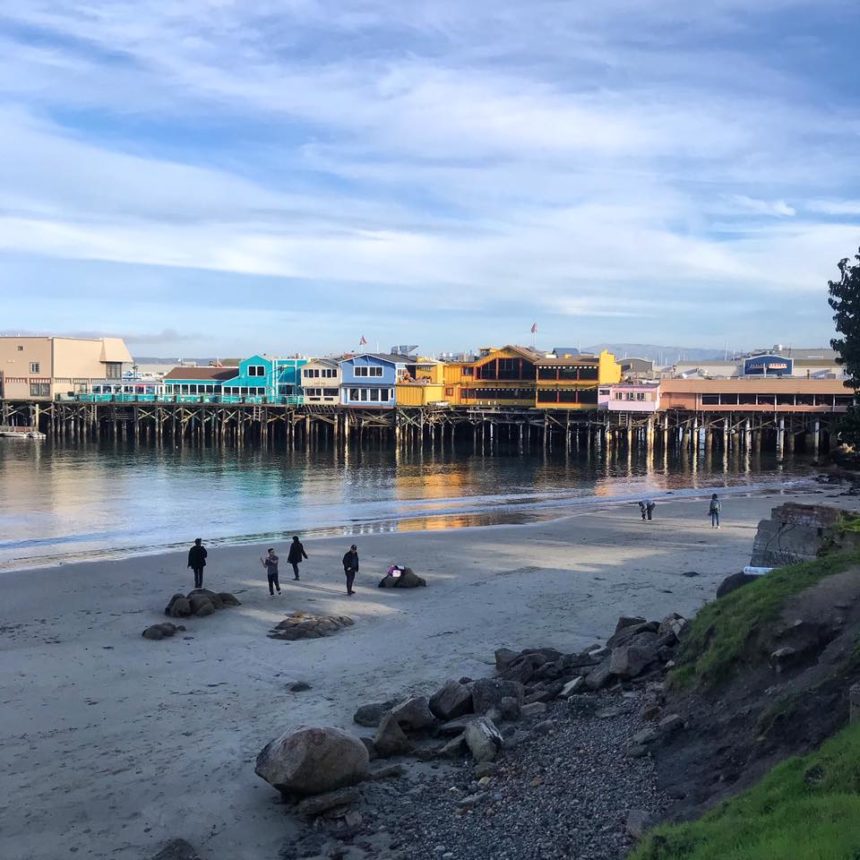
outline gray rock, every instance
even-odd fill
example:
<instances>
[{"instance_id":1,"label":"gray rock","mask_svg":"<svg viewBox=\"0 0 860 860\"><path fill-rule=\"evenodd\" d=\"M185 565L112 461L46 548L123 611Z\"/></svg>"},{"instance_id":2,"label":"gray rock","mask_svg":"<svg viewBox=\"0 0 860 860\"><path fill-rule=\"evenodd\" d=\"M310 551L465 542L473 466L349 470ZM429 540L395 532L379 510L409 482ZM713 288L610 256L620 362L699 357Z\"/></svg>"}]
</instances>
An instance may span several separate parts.
<instances>
[{"instance_id":1,"label":"gray rock","mask_svg":"<svg viewBox=\"0 0 860 860\"><path fill-rule=\"evenodd\" d=\"M520 718L520 703L517 698L509 696L504 696L500 701L497 707L499 713L500 719L512 721Z\"/></svg>"},{"instance_id":2,"label":"gray rock","mask_svg":"<svg viewBox=\"0 0 860 860\"><path fill-rule=\"evenodd\" d=\"M631 626L646 623L646 619L639 616L627 617L629 616L622 616L618 619L615 630L615 634L623 629Z\"/></svg>"},{"instance_id":3,"label":"gray rock","mask_svg":"<svg viewBox=\"0 0 860 860\"><path fill-rule=\"evenodd\" d=\"M431 713L441 720L446 721L465 715L472 711L472 694L469 688L455 680L450 680L429 699L429 706Z\"/></svg>"},{"instance_id":4,"label":"gray rock","mask_svg":"<svg viewBox=\"0 0 860 860\"><path fill-rule=\"evenodd\" d=\"M164 638L164 634L159 625L152 625L144 630L142 633L143 638L154 641L160 640Z\"/></svg>"},{"instance_id":5,"label":"gray rock","mask_svg":"<svg viewBox=\"0 0 860 860\"><path fill-rule=\"evenodd\" d=\"M288 689L292 692L302 692L307 691L312 689L312 687L309 683L302 681L298 681L290 684Z\"/></svg>"},{"instance_id":6,"label":"gray rock","mask_svg":"<svg viewBox=\"0 0 860 860\"><path fill-rule=\"evenodd\" d=\"M370 760L377 758L377 754L375 745L373 739L365 736L360 736L359 739L364 745L367 750L368 754Z\"/></svg>"},{"instance_id":7,"label":"gray rock","mask_svg":"<svg viewBox=\"0 0 860 860\"><path fill-rule=\"evenodd\" d=\"M171 598L165 610L165 614L170 617L181 618L190 617L192 612L190 603L184 594L174 594Z\"/></svg>"},{"instance_id":8,"label":"gray rock","mask_svg":"<svg viewBox=\"0 0 860 860\"><path fill-rule=\"evenodd\" d=\"M723 580L718 587L715 596L719 599L736 590L760 578L756 575L739 572L730 575Z\"/></svg>"},{"instance_id":9,"label":"gray rock","mask_svg":"<svg viewBox=\"0 0 860 860\"><path fill-rule=\"evenodd\" d=\"M486 799L488 793L484 792L479 792L466 796L458 801L458 806L463 807L469 807L477 804Z\"/></svg>"},{"instance_id":10,"label":"gray rock","mask_svg":"<svg viewBox=\"0 0 860 860\"><path fill-rule=\"evenodd\" d=\"M193 615L196 617L206 617L215 613L216 609L212 602L207 600L199 600L196 604L196 608L193 608ZM192 607L194 607L195 603L192 603Z\"/></svg>"},{"instance_id":11,"label":"gray rock","mask_svg":"<svg viewBox=\"0 0 860 860\"><path fill-rule=\"evenodd\" d=\"M507 648L500 648L495 651L495 662L497 671L502 671L508 667L519 655L517 652Z\"/></svg>"},{"instance_id":12,"label":"gray rock","mask_svg":"<svg viewBox=\"0 0 860 860\"><path fill-rule=\"evenodd\" d=\"M595 691L600 689L607 685L613 677L610 667L610 658L604 658L604 660L593 669L587 676L585 680L585 684L588 689Z\"/></svg>"},{"instance_id":13,"label":"gray rock","mask_svg":"<svg viewBox=\"0 0 860 860\"><path fill-rule=\"evenodd\" d=\"M385 715L379 725L373 740L374 748L378 757L384 758L392 756L405 754L411 751L412 745L400 726L398 721L393 712Z\"/></svg>"},{"instance_id":14,"label":"gray rock","mask_svg":"<svg viewBox=\"0 0 860 860\"><path fill-rule=\"evenodd\" d=\"M630 742L632 746L644 746L657 740L660 736L660 732L658 729L651 727L647 727L642 729L633 735Z\"/></svg>"},{"instance_id":15,"label":"gray rock","mask_svg":"<svg viewBox=\"0 0 860 860\"><path fill-rule=\"evenodd\" d=\"M647 830L653 825L653 820L651 814L644 810L640 809L633 809L628 812L625 827L628 834L638 840L642 838Z\"/></svg>"},{"instance_id":16,"label":"gray rock","mask_svg":"<svg viewBox=\"0 0 860 860\"><path fill-rule=\"evenodd\" d=\"M151 858L151 860L202 860L194 848L185 840L180 838L172 840L164 845L160 851Z\"/></svg>"},{"instance_id":17,"label":"gray rock","mask_svg":"<svg viewBox=\"0 0 860 860\"><path fill-rule=\"evenodd\" d=\"M222 602L222 607L234 607L242 605L240 600L234 595L228 592L219 592L218 596Z\"/></svg>"},{"instance_id":18,"label":"gray rock","mask_svg":"<svg viewBox=\"0 0 860 860\"><path fill-rule=\"evenodd\" d=\"M498 771L498 764L494 761L484 761L475 765L474 772L475 779L481 779L485 777L492 776Z\"/></svg>"},{"instance_id":19,"label":"gray rock","mask_svg":"<svg viewBox=\"0 0 860 860\"><path fill-rule=\"evenodd\" d=\"M670 714L657 722L657 729L663 736L673 734L684 727L684 719L678 714Z\"/></svg>"},{"instance_id":20,"label":"gray rock","mask_svg":"<svg viewBox=\"0 0 860 860\"><path fill-rule=\"evenodd\" d=\"M566 699L578 692L585 685L585 678L582 676L576 676L564 685L558 695L558 697Z\"/></svg>"},{"instance_id":21,"label":"gray rock","mask_svg":"<svg viewBox=\"0 0 860 860\"><path fill-rule=\"evenodd\" d=\"M360 796L359 791L352 785L341 789L312 796L304 799L297 804L296 811L299 815L310 816L315 816L336 808L346 806L355 802Z\"/></svg>"},{"instance_id":22,"label":"gray rock","mask_svg":"<svg viewBox=\"0 0 860 860\"><path fill-rule=\"evenodd\" d=\"M353 716L353 720L359 725L371 728L376 728L379 724L383 716L391 710L396 703L396 700L390 700L385 702L373 703L364 705L358 708Z\"/></svg>"},{"instance_id":23,"label":"gray rock","mask_svg":"<svg viewBox=\"0 0 860 860\"><path fill-rule=\"evenodd\" d=\"M501 735L493 722L485 718L479 718L469 724L464 733L464 739L476 763L494 761L503 743Z\"/></svg>"},{"instance_id":24,"label":"gray rock","mask_svg":"<svg viewBox=\"0 0 860 860\"><path fill-rule=\"evenodd\" d=\"M443 745L436 751L435 756L443 758L451 758L462 754L465 748L465 734L460 734Z\"/></svg>"},{"instance_id":25,"label":"gray rock","mask_svg":"<svg viewBox=\"0 0 860 860\"><path fill-rule=\"evenodd\" d=\"M397 763L377 768L368 773L367 779L377 781L394 778L403 777L406 773L406 768L401 764Z\"/></svg>"},{"instance_id":26,"label":"gray rock","mask_svg":"<svg viewBox=\"0 0 860 860\"><path fill-rule=\"evenodd\" d=\"M391 714L397 721L401 728L413 731L421 731L435 726L437 721L429 706L427 698L422 696L420 697L411 697L399 703L391 710Z\"/></svg>"},{"instance_id":27,"label":"gray rock","mask_svg":"<svg viewBox=\"0 0 860 860\"><path fill-rule=\"evenodd\" d=\"M474 721L477 718L476 715L465 715L465 716L450 720L437 726L436 733L445 736L455 736L462 733L470 722Z\"/></svg>"},{"instance_id":28,"label":"gray rock","mask_svg":"<svg viewBox=\"0 0 860 860\"><path fill-rule=\"evenodd\" d=\"M520 709L521 715L528 718L544 714L548 708L544 702L533 702L528 704L524 704Z\"/></svg>"},{"instance_id":29,"label":"gray rock","mask_svg":"<svg viewBox=\"0 0 860 860\"><path fill-rule=\"evenodd\" d=\"M256 774L282 792L300 795L318 794L357 783L367 776L369 759L366 747L359 739L339 729L331 727L307 728L281 735L266 745L257 757L255 770Z\"/></svg>"},{"instance_id":30,"label":"gray rock","mask_svg":"<svg viewBox=\"0 0 860 860\"><path fill-rule=\"evenodd\" d=\"M500 679L479 679L474 682L472 686L473 707L476 714L483 714L492 707L497 707L501 702L502 698L511 697L522 703L524 698L524 686L518 682Z\"/></svg>"},{"instance_id":31,"label":"gray rock","mask_svg":"<svg viewBox=\"0 0 860 860\"><path fill-rule=\"evenodd\" d=\"M658 659L658 651L654 643L639 645L635 644L623 645L613 649L610 659L609 670L611 674L628 679L636 677L642 673L646 668Z\"/></svg>"}]
</instances>

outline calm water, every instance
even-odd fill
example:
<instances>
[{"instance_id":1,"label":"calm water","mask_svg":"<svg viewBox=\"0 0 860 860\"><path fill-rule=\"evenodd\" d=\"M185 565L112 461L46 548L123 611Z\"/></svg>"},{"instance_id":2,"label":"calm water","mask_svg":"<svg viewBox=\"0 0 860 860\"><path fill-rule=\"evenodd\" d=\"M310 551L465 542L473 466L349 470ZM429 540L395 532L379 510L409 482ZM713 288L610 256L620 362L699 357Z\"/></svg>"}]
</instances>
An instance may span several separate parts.
<instances>
[{"instance_id":1,"label":"calm water","mask_svg":"<svg viewBox=\"0 0 860 860\"><path fill-rule=\"evenodd\" d=\"M810 473L802 461L780 466L765 454L760 459L682 454L647 456L566 454L474 454L468 445L461 451L400 453L387 450L335 452L138 448L111 443L76 445L0 439L0 570L152 552L188 544L197 535L210 542L240 543L294 534L346 534L522 522L563 515L578 507L666 494L694 494L712 487L725 487L730 494L766 484L776 488L802 479Z\"/></svg>"}]
</instances>

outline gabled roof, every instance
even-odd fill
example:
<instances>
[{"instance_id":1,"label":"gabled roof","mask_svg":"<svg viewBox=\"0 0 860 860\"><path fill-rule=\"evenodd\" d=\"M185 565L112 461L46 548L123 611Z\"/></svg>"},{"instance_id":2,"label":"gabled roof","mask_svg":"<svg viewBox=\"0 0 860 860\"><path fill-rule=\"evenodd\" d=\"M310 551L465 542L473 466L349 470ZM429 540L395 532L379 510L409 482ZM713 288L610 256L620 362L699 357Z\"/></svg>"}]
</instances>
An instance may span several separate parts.
<instances>
[{"instance_id":1,"label":"gabled roof","mask_svg":"<svg viewBox=\"0 0 860 860\"><path fill-rule=\"evenodd\" d=\"M580 354L575 356L557 357L542 357L535 362L537 366L544 367L573 366L584 365L593 365L599 362L599 356L584 354Z\"/></svg>"},{"instance_id":2,"label":"gabled roof","mask_svg":"<svg viewBox=\"0 0 860 860\"><path fill-rule=\"evenodd\" d=\"M312 365L320 365L331 368L336 369L339 367L339 360L331 358L317 358L313 359L309 359L305 366Z\"/></svg>"},{"instance_id":3,"label":"gabled roof","mask_svg":"<svg viewBox=\"0 0 860 860\"><path fill-rule=\"evenodd\" d=\"M165 381L178 380L197 380L224 381L238 377L238 368L208 367L174 367L163 377Z\"/></svg>"},{"instance_id":4,"label":"gabled roof","mask_svg":"<svg viewBox=\"0 0 860 860\"><path fill-rule=\"evenodd\" d=\"M367 353L358 353L342 360L347 361L362 358L371 358L393 364L404 363L415 363L415 358L409 356L397 354Z\"/></svg>"}]
</instances>

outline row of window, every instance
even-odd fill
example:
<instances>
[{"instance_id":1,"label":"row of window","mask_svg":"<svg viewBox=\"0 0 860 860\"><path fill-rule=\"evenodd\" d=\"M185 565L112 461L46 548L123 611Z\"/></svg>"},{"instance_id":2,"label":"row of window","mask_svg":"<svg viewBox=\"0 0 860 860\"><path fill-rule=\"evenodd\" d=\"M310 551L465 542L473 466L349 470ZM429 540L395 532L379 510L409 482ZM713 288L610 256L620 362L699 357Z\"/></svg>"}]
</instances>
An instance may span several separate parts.
<instances>
[{"instance_id":1,"label":"row of window","mask_svg":"<svg viewBox=\"0 0 860 860\"><path fill-rule=\"evenodd\" d=\"M594 381L598 379L598 366L570 366L538 368L537 375L537 379L543 381Z\"/></svg>"},{"instance_id":2,"label":"row of window","mask_svg":"<svg viewBox=\"0 0 860 860\"><path fill-rule=\"evenodd\" d=\"M722 394L702 394L701 399L701 405L739 405L792 406L796 405L809 406L850 406L853 402L853 397L849 395L809 394L779 394L726 393Z\"/></svg>"},{"instance_id":3,"label":"row of window","mask_svg":"<svg viewBox=\"0 0 860 860\"><path fill-rule=\"evenodd\" d=\"M379 366L356 366L354 369L354 375L357 377L383 377L383 368Z\"/></svg>"},{"instance_id":4,"label":"row of window","mask_svg":"<svg viewBox=\"0 0 860 860\"><path fill-rule=\"evenodd\" d=\"M307 368L303 370L303 376L306 378L335 378L337 375L337 370L332 368L325 368L321 369L317 368ZM363 375L358 373L355 375Z\"/></svg>"},{"instance_id":5,"label":"row of window","mask_svg":"<svg viewBox=\"0 0 860 860\"><path fill-rule=\"evenodd\" d=\"M304 395L307 397L330 397L337 398L339 395L339 388L304 388Z\"/></svg>"},{"instance_id":6,"label":"row of window","mask_svg":"<svg viewBox=\"0 0 860 860\"><path fill-rule=\"evenodd\" d=\"M540 390L537 393L537 402L542 404L551 403L570 403L593 404L597 404L597 391L593 388L588 389L570 390L548 390L550 391Z\"/></svg>"},{"instance_id":7,"label":"row of window","mask_svg":"<svg viewBox=\"0 0 860 860\"><path fill-rule=\"evenodd\" d=\"M476 389L472 388L463 388L461 391L461 398L465 400L518 400L534 402L535 392L534 388L505 388L501 389L485 388Z\"/></svg>"},{"instance_id":8,"label":"row of window","mask_svg":"<svg viewBox=\"0 0 860 860\"><path fill-rule=\"evenodd\" d=\"M360 389L351 387L348 391L348 402L388 402L394 400L394 393L392 389L380 388Z\"/></svg>"},{"instance_id":9,"label":"row of window","mask_svg":"<svg viewBox=\"0 0 860 860\"><path fill-rule=\"evenodd\" d=\"M620 391L616 391L614 395L614 400L639 401L646 401L646 392L634 392L630 391L624 392Z\"/></svg>"}]
</instances>

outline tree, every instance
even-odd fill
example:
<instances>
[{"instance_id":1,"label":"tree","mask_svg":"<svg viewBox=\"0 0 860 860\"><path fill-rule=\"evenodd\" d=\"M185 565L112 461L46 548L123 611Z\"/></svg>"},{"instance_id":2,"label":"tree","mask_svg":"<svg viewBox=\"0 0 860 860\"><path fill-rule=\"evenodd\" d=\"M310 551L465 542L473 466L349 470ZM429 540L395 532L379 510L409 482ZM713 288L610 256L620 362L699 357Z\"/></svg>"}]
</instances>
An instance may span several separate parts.
<instances>
[{"instance_id":1,"label":"tree","mask_svg":"<svg viewBox=\"0 0 860 860\"><path fill-rule=\"evenodd\" d=\"M860 387L860 254L854 256L855 264L851 264L849 257L842 259L838 264L840 275L839 281L828 281L830 295L828 301L835 313L833 318L836 325L836 329L843 337L831 339L831 347L839 353L839 362L846 368L846 384L856 392Z\"/></svg>"}]
</instances>

